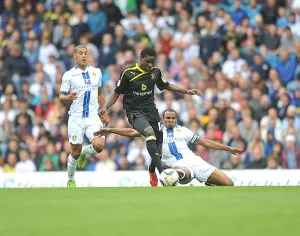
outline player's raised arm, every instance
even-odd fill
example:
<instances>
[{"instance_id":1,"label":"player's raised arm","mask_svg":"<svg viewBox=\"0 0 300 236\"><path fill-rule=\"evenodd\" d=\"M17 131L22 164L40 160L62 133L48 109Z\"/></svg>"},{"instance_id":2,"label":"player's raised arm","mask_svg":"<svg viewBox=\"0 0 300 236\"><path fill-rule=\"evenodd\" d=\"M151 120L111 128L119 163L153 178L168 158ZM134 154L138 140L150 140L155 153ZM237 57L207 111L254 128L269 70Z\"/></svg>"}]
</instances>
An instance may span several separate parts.
<instances>
[{"instance_id":1,"label":"player's raised arm","mask_svg":"<svg viewBox=\"0 0 300 236\"><path fill-rule=\"evenodd\" d=\"M193 89L189 90L178 86L174 84L168 82L163 78L162 73L160 77L156 82L157 87L161 90L163 90L165 89L170 91L177 92L190 95L195 95L202 96L201 92L195 89Z\"/></svg>"},{"instance_id":2,"label":"player's raised arm","mask_svg":"<svg viewBox=\"0 0 300 236\"><path fill-rule=\"evenodd\" d=\"M231 153L234 154L242 153L243 151L243 149L240 149L232 147L218 143L208 139L204 139L204 138L199 140L194 143L196 145L200 145L207 148L212 149L219 150L223 150Z\"/></svg>"},{"instance_id":3,"label":"player's raised arm","mask_svg":"<svg viewBox=\"0 0 300 236\"><path fill-rule=\"evenodd\" d=\"M165 89L175 92L177 92L185 94L192 95L202 96L201 92L196 89L192 89L190 90L182 88L174 84L170 83L169 83L168 87Z\"/></svg>"},{"instance_id":4,"label":"player's raised arm","mask_svg":"<svg viewBox=\"0 0 300 236\"><path fill-rule=\"evenodd\" d=\"M141 137L141 134L136 131L136 130L129 128L103 128L93 134L96 136L104 136L110 133L118 134L118 135L130 137Z\"/></svg>"}]
</instances>

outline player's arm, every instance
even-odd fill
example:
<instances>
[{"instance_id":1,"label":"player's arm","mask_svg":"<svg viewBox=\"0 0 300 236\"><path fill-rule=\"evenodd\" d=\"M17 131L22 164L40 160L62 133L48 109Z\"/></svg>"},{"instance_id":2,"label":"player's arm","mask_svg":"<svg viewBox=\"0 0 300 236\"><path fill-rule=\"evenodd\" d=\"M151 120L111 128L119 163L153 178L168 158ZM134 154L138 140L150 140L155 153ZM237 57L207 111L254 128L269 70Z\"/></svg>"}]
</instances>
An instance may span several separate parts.
<instances>
[{"instance_id":1,"label":"player's arm","mask_svg":"<svg viewBox=\"0 0 300 236\"><path fill-rule=\"evenodd\" d=\"M73 93L68 94L65 92L60 92L59 97L59 99L62 104L66 104L72 101L77 99L77 95L76 92L71 92Z\"/></svg>"},{"instance_id":2,"label":"player's arm","mask_svg":"<svg viewBox=\"0 0 300 236\"><path fill-rule=\"evenodd\" d=\"M117 100L119 98L120 94L123 94L126 87L128 83L128 78L126 75L126 70L124 70L121 75L119 80L117 84L117 86L110 96L107 102L101 109L99 112L100 116L106 112Z\"/></svg>"},{"instance_id":3,"label":"player's arm","mask_svg":"<svg viewBox=\"0 0 300 236\"><path fill-rule=\"evenodd\" d=\"M156 82L157 87L161 90L163 90L165 89L170 91L177 92L185 94L194 95L202 96L202 95L198 90L194 89L190 90L183 88L171 83L167 82L163 77L160 70L160 76Z\"/></svg>"},{"instance_id":4,"label":"player's arm","mask_svg":"<svg viewBox=\"0 0 300 236\"><path fill-rule=\"evenodd\" d=\"M169 83L167 88L166 89L170 91L177 92L190 95L195 95L202 96L201 92L196 89L190 89L190 90L183 88L171 83Z\"/></svg>"},{"instance_id":5,"label":"player's arm","mask_svg":"<svg viewBox=\"0 0 300 236\"><path fill-rule=\"evenodd\" d=\"M98 102L101 107L101 108L105 106L105 98L101 87L99 87L98 90ZM105 127L109 124L110 120L107 112L106 112L101 115L103 116L100 116L100 118L102 122Z\"/></svg>"},{"instance_id":6,"label":"player's arm","mask_svg":"<svg viewBox=\"0 0 300 236\"><path fill-rule=\"evenodd\" d=\"M71 85L68 73L67 72L63 74L62 83L60 89L59 99L62 104L66 104L72 101L77 99L77 93L75 92L71 92L70 94Z\"/></svg>"},{"instance_id":7,"label":"player's arm","mask_svg":"<svg viewBox=\"0 0 300 236\"><path fill-rule=\"evenodd\" d=\"M96 136L104 136L111 133L117 134L122 136L133 137L141 137L141 134L135 130L130 128L103 128L93 134Z\"/></svg>"},{"instance_id":8,"label":"player's arm","mask_svg":"<svg viewBox=\"0 0 300 236\"><path fill-rule=\"evenodd\" d=\"M215 142L211 140L202 138L194 143L194 145L200 145L204 147L209 149L222 150L229 152L233 154L238 154L243 152L243 149L240 149L236 148L221 144L217 142Z\"/></svg>"}]
</instances>

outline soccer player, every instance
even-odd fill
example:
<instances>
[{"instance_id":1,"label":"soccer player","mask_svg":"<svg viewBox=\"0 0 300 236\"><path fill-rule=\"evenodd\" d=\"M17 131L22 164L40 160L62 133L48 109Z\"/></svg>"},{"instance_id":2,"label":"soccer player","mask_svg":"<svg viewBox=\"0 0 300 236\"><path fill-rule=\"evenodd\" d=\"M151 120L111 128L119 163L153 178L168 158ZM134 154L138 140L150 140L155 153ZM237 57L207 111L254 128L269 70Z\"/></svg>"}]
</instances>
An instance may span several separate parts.
<instances>
[{"instance_id":1,"label":"soccer player","mask_svg":"<svg viewBox=\"0 0 300 236\"><path fill-rule=\"evenodd\" d=\"M157 186L158 180L154 170L156 166L160 174L165 167L161 161L162 133L159 126L160 118L154 102L154 89L155 85L161 90L167 89L168 90L185 94L202 96L196 89L189 90L179 87L164 80L161 71L155 66L156 54L155 49L147 47L140 52L140 63L137 63L125 69L121 74L116 88L103 108L99 111L100 117L116 102L120 94L124 94L123 101L123 108L126 112L129 122L133 127L137 131L145 137L146 137L146 147L152 159L150 166L149 164L150 184Z\"/></svg>"},{"instance_id":2,"label":"soccer player","mask_svg":"<svg viewBox=\"0 0 300 236\"><path fill-rule=\"evenodd\" d=\"M201 138L185 127L179 126L177 123L177 114L175 110L171 109L167 109L163 114L163 123L162 127L163 133L162 161L173 167L184 167L188 169L191 176L180 183L188 183L192 178L196 178L198 181L207 183L209 185L233 186L234 184L232 180L222 171L211 165L205 161L200 157L195 155L188 147L189 142L195 145L201 145L207 148L227 151L233 154L237 154L243 152L243 150L224 145L207 139ZM140 133L133 129L127 128L104 128L94 133L97 135L105 135L109 133L113 133L130 137L141 137Z\"/></svg>"},{"instance_id":3,"label":"soccer player","mask_svg":"<svg viewBox=\"0 0 300 236\"><path fill-rule=\"evenodd\" d=\"M109 122L108 114L103 112L102 121L99 119L98 112L99 105L104 107L105 101L101 86L102 73L100 69L87 65L88 55L88 51L86 47L82 45L78 45L75 49L73 56L76 66L64 73L60 90L59 98L61 103L66 104L72 102L69 112L68 129L69 142L71 143L71 153L68 157L68 162L67 166L68 174L68 178L67 187L76 187L74 176L77 164L79 168L84 168L86 160L86 154L95 154L101 152L104 147L104 137L95 137L92 133L101 128ZM83 147L82 145L84 134L90 140L91 144Z\"/></svg>"}]
</instances>

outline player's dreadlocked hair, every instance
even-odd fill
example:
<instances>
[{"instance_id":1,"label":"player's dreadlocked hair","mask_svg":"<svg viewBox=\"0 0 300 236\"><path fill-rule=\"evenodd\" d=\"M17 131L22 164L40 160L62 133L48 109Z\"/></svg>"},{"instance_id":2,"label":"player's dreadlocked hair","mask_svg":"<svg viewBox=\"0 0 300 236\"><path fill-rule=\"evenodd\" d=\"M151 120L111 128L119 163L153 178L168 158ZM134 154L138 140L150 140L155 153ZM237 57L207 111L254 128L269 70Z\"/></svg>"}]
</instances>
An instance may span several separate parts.
<instances>
[{"instance_id":1,"label":"player's dreadlocked hair","mask_svg":"<svg viewBox=\"0 0 300 236\"><path fill-rule=\"evenodd\" d=\"M153 48L149 47L147 47L143 49L140 54L141 58L144 58L146 56L151 56L156 57L156 52Z\"/></svg>"},{"instance_id":2,"label":"player's dreadlocked hair","mask_svg":"<svg viewBox=\"0 0 300 236\"><path fill-rule=\"evenodd\" d=\"M176 111L175 110L170 108L171 109L166 109L163 113L163 119L165 117L165 113L168 112L174 112L176 115L176 119L178 115Z\"/></svg>"}]
</instances>

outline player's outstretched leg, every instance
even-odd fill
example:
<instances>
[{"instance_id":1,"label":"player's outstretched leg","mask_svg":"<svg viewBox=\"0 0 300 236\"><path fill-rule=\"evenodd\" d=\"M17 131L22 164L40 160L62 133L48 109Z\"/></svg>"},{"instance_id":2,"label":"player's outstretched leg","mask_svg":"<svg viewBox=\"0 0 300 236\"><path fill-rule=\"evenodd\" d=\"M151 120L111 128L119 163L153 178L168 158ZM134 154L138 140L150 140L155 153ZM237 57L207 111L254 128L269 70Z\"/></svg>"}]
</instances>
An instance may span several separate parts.
<instances>
[{"instance_id":1,"label":"player's outstretched leg","mask_svg":"<svg viewBox=\"0 0 300 236\"><path fill-rule=\"evenodd\" d=\"M98 153L100 153L104 148L104 138L100 137L95 137L97 138L92 139L92 144L84 146L82 149L81 153L78 160L78 167L80 168L84 168L86 164L86 154L88 154L92 155Z\"/></svg>"},{"instance_id":2,"label":"player's outstretched leg","mask_svg":"<svg viewBox=\"0 0 300 236\"><path fill-rule=\"evenodd\" d=\"M207 183L210 184L221 186L234 186L234 182L222 171L218 169L216 169L209 177L207 180Z\"/></svg>"},{"instance_id":3,"label":"player's outstretched leg","mask_svg":"<svg viewBox=\"0 0 300 236\"><path fill-rule=\"evenodd\" d=\"M70 187L76 187L75 181L75 177L74 177L76 169L77 163L78 162L77 160L80 155L81 149L82 149L82 145L80 144L72 144L71 147L71 153L68 157L67 169L68 173L68 179L67 186Z\"/></svg>"}]
</instances>

